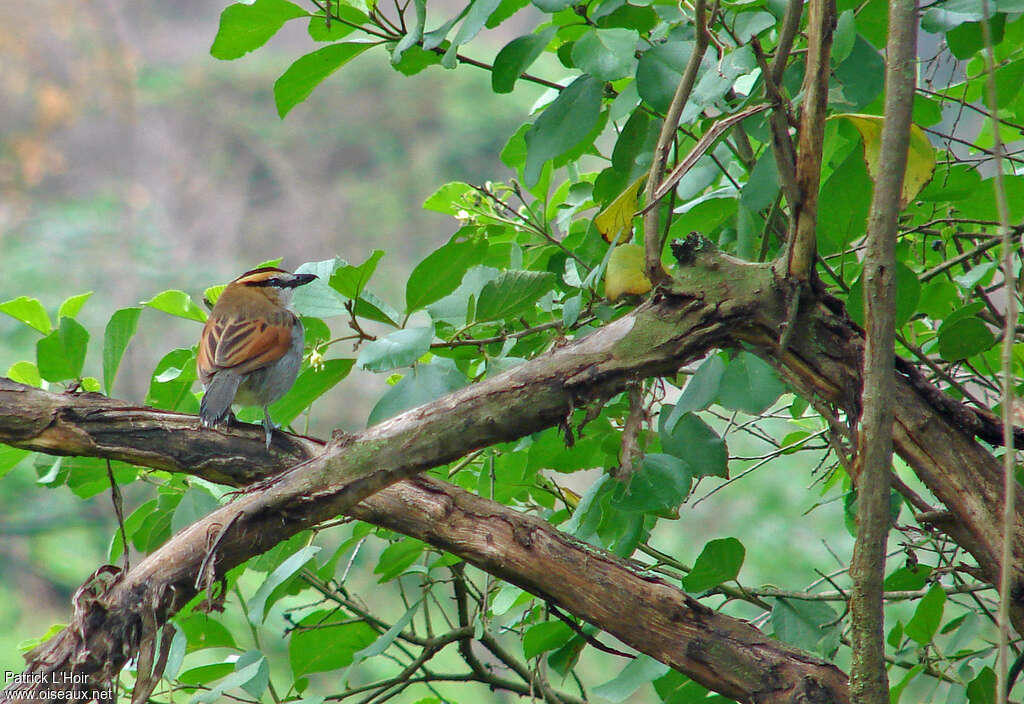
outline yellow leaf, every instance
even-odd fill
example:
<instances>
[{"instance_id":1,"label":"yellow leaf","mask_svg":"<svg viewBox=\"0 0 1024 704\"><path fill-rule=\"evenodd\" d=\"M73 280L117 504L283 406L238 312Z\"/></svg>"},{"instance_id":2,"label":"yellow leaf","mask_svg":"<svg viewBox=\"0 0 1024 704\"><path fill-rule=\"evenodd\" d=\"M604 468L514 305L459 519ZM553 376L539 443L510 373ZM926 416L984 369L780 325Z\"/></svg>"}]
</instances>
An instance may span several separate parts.
<instances>
[{"instance_id":1,"label":"yellow leaf","mask_svg":"<svg viewBox=\"0 0 1024 704\"><path fill-rule=\"evenodd\" d=\"M935 163L935 152L923 131L916 125L911 125L907 164L904 176L901 198L901 208L905 208L931 178ZM863 141L865 162L869 173L873 180L877 180L881 154L881 133L884 120L883 116L847 113L834 115L828 119L845 118L860 132Z\"/></svg>"},{"instance_id":2,"label":"yellow leaf","mask_svg":"<svg viewBox=\"0 0 1024 704\"><path fill-rule=\"evenodd\" d=\"M603 210L595 216L594 221L595 225L605 240L611 244L618 236L619 242L628 242L632 237L632 224L634 215L637 209L637 204L639 188L646 177L645 173L635 181ZM622 233L628 229L628 233Z\"/></svg>"},{"instance_id":3,"label":"yellow leaf","mask_svg":"<svg viewBox=\"0 0 1024 704\"><path fill-rule=\"evenodd\" d=\"M605 275L605 294L609 301L613 301L625 294L643 294L651 290L651 284L644 272L644 248L637 244L624 244L616 247L610 255Z\"/></svg>"}]
</instances>

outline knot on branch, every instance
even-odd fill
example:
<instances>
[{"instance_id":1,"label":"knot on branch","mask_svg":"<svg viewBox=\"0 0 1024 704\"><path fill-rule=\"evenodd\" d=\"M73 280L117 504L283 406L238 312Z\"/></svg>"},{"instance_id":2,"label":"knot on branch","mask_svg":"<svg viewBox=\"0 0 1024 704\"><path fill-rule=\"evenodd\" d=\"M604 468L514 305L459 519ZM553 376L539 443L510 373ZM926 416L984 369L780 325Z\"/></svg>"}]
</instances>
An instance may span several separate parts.
<instances>
[{"instance_id":1,"label":"knot on branch","mask_svg":"<svg viewBox=\"0 0 1024 704\"><path fill-rule=\"evenodd\" d=\"M694 230L688 234L685 238L675 240L670 243L670 248L675 259L680 266L688 266L693 264L699 254L706 252L715 250L716 246L713 242Z\"/></svg>"}]
</instances>

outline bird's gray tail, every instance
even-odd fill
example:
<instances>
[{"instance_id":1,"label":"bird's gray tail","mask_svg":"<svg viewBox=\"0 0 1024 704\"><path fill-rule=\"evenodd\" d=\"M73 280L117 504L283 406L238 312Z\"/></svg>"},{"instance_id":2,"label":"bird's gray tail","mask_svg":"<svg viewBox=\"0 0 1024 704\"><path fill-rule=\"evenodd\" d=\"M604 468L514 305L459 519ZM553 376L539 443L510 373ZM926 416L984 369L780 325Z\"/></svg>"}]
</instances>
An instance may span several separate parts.
<instances>
[{"instance_id":1,"label":"bird's gray tail","mask_svg":"<svg viewBox=\"0 0 1024 704\"><path fill-rule=\"evenodd\" d=\"M220 371L213 375L202 399L200 409L200 417L204 426L211 426L221 423L230 412L232 403L241 380L241 376L227 371Z\"/></svg>"}]
</instances>

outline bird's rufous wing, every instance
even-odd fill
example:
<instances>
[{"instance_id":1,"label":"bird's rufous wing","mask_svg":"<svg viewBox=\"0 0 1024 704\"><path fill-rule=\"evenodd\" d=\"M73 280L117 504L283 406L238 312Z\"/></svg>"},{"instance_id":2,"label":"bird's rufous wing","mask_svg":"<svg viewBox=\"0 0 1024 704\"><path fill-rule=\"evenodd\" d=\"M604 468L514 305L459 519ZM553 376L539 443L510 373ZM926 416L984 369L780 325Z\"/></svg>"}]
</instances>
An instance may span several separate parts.
<instances>
[{"instance_id":1,"label":"bird's rufous wing","mask_svg":"<svg viewBox=\"0 0 1024 704\"><path fill-rule=\"evenodd\" d=\"M202 378L220 370L228 370L240 374L245 374L263 367L279 359L286 354L290 346L294 319L290 313L283 311L281 315L249 318L211 317L207 322L200 341L197 363Z\"/></svg>"}]
</instances>

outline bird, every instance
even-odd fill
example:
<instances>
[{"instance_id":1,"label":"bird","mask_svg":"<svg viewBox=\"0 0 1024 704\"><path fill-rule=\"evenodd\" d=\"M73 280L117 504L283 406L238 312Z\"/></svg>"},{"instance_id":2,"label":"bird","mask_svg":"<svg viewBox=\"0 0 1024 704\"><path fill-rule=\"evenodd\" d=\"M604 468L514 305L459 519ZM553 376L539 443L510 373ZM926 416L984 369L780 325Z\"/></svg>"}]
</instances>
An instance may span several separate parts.
<instances>
[{"instance_id":1,"label":"bird","mask_svg":"<svg viewBox=\"0 0 1024 704\"><path fill-rule=\"evenodd\" d=\"M201 333L196 360L198 377L205 390L199 410L202 426L212 427L222 423L231 415L231 405L262 406L264 413L263 426L269 451L274 427L267 407L286 394L294 383L301 365L304 340L303 324L289 307L294 289L316 279L316 275L292 273L275 267L262 267L245 272L227 285L213 307Z\"/></svg>"}]
</instances>

